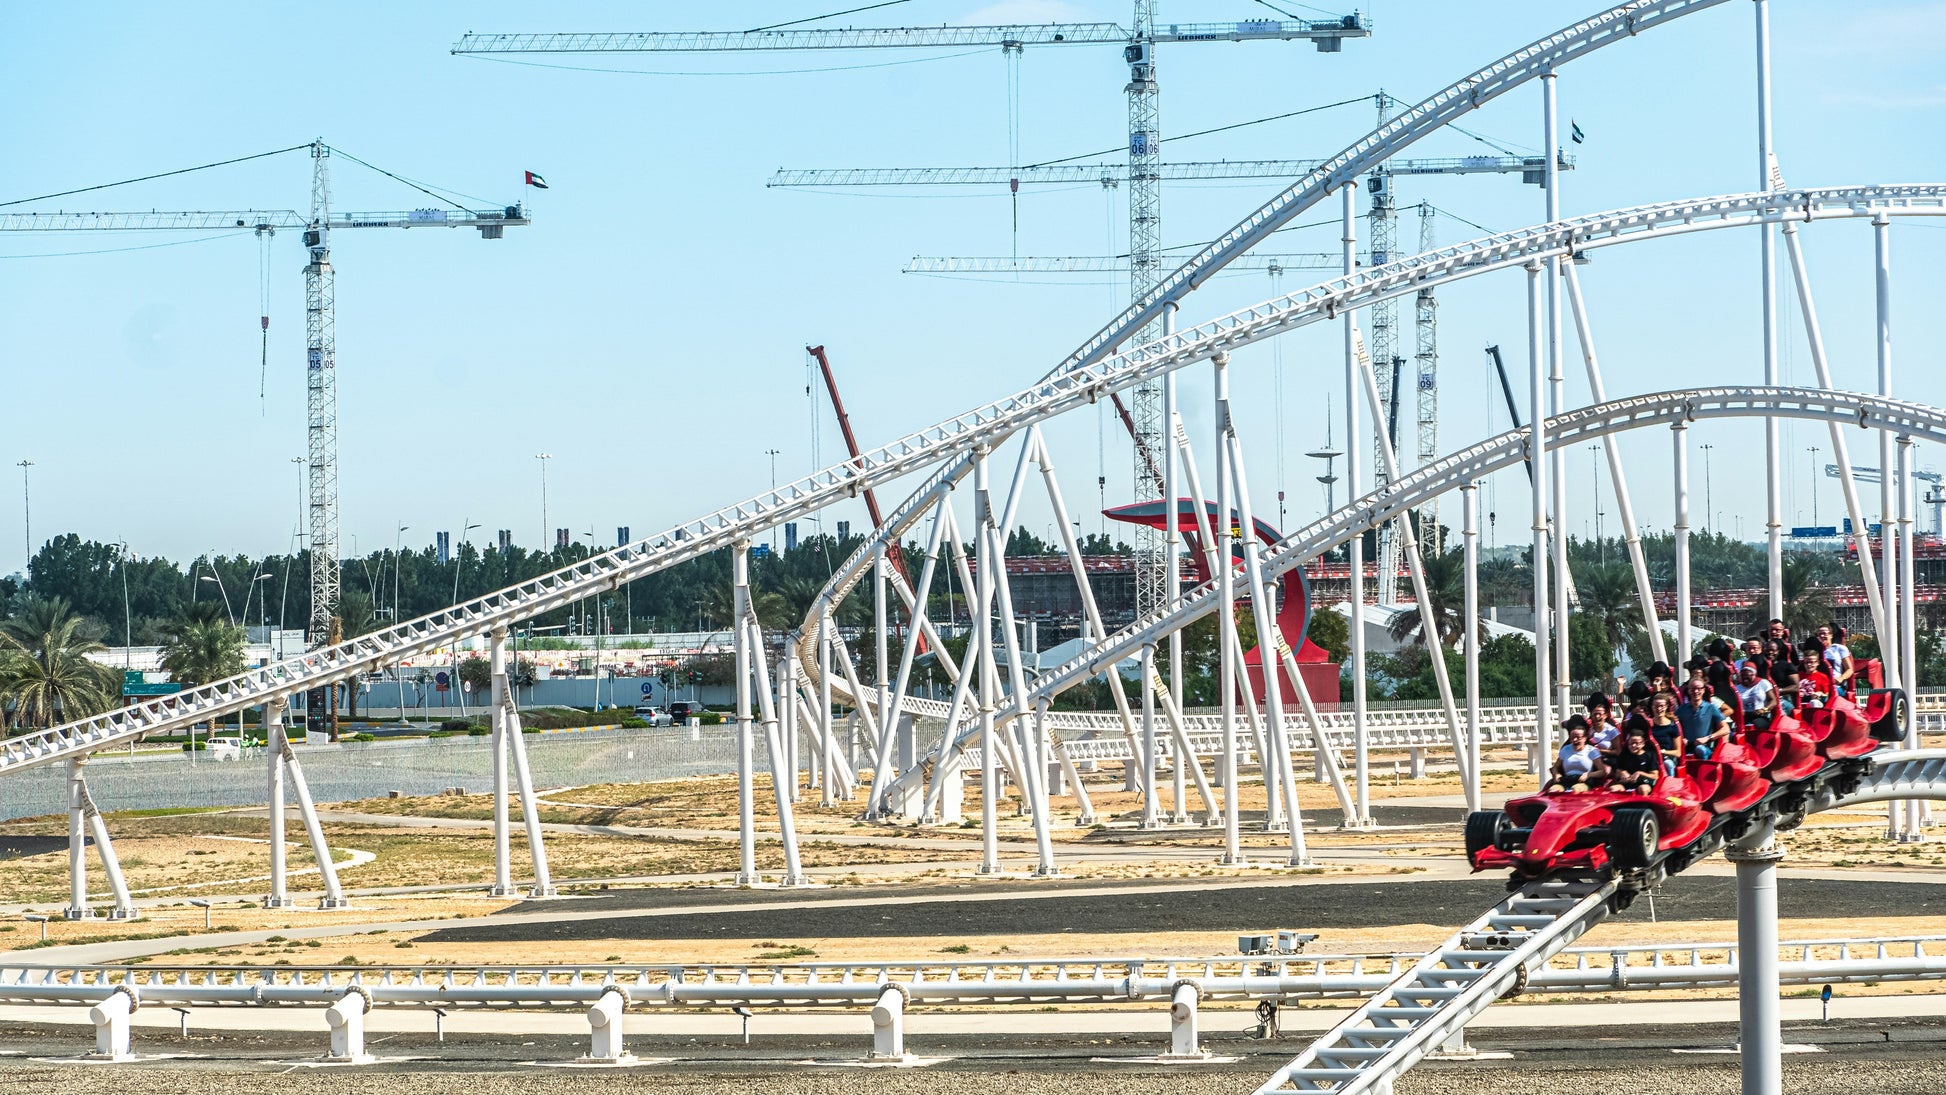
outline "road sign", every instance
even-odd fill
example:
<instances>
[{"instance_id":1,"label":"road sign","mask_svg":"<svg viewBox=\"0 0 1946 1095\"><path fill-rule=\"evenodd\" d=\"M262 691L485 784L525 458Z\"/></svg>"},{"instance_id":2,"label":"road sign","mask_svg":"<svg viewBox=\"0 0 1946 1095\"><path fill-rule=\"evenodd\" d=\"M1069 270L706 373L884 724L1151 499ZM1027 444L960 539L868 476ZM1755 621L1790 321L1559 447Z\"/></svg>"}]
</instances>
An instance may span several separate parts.
<instances>
[{"instance_id":1,"label":"road sign","mask_svg":"<svg viewBox=\"0 0 1946 1095\"><path fill-rule=\"evenodd\" d=\"M645 696L652 696L654 693L654 686L652 681L643 681L640 686L641 694Z\"/></svg>"},{"instance_id":2,"label":"road sign","mask_svg":"<svg viewBox=\"0 0 1946 1095\"><path fill-rule=\"evenodd\" d=\"M173 694L182 690L182 685L176 682L156 683L149 683L142 671L125 671L122 692L123 697L152 697Z\"/></svg>"},{"instance_id":3,"label":"road sign","mask_svg":"<svg viewBox=\"0 0 1946 1095\"><path fill-rule=\"evenodd\" d=\"M442 671L435 674L434 678L437 691L444 692L449 690L450 680L448 673Z\"/></svg>"}]
</instances>

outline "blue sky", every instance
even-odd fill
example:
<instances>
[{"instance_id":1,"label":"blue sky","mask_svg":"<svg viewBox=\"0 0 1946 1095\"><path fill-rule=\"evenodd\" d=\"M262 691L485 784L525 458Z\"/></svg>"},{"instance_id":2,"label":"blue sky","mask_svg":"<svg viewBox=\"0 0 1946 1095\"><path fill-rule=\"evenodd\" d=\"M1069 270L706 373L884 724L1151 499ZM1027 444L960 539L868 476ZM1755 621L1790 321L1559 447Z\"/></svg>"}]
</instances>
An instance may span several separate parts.
<instances>
[{"instance_id":1,"label":"blue sky","mask_svg":"<svg viewBox=\"0 0 1946 1095\"><path fill-rule=\"evenodd\" d=\"M875 444L1029 384L1096 328L1128 295L1117 278L947 279L900 274L912 254L1120 254L1127 244L1121 194L1089 186L1023 192L1017 237L1005 191L838 194L766 190L776 167L1004 165L1010 139L1006 65L997 50L913 54L595 55L501 63L448 55L464 31L744 29L818 13L821 4L196 6L192 12L133 3L16 9L1 53L3 202L323 139L382 168L494 204L528 201L536 223L491 243L464 232L344 231L336 235L343 545L375 548L476 522L532 545L542 537L536 452L549 451L549 523L610 538L618 524L644 534L746 497L769 484L772 447L784 476L842 456L834 424L806 394L805 342L828 345L862 442ZM296 236L200 235L12 234L0 239L1 484L18 500L17 460L32 459L34 541L58 531L129 541L140 554L287 550L299 510L294 458L303 452L303 253ZM1159 53L1166 159L1325 156L1375 123L1366 103L1170 144L1169 136L1385 91L1411 102L1581 14L1591 3L1387 3L1376 5L1377 34L1326 56L1301 43L1183 45ZM1564 69L1560 105L1588 134L1561 200L1567 214L1754 188L1751 5L1732 2ZM1774 3L1777 148L1793 185L1945 179L1946 3ZM1608 251L1583 272L1613 393L1759 379L1755 236L1715 234ZM1318 329L1240 354L1232 374L1260 514L1275 514L1280 426L1290 525L1321 508L1309 451L1343 400L1335 334ZM1028 163L1122 145L1126 68L1114 47L1046 47L1021 59L1018 146ZM1458 285L1441 297L1442 450L1507 427L1487 397L1484 344L1524 345L1518 277ZM311 163L296 153L12 210L304 208ZM1862 222L1814 226L1805 235L1841 385L1872 384L1870 234ZM1946 382L1925 351L1945 334L1936 308L1946 229L1907 221L1892 228L1899 394L1946 403ZM1127 500L1127 444L1089 415L1048 430L1075 510ZM838 25L1128 19L1126 3L914 0L836 21ZM1505 177L1404 180L1398 193L1496 231L1541 220L1542 193ZM1175 185L1164 193L1164 240L1172 247L1208 240L1277 190L1276 183ZM1762 509L1756 427L1713 428L1713 497L1722 527L1755 536ZM1539 146L1539 90L1532 84L1470 117L1467 128L1519 151ZM388 210L431 204L421 195L341 158L333 163L334 208ZM1666 528L1666 443L1630 441L1644 522ZM1221 277L1193 297L1184 319L1202 319L1272 295L1267 275ZM1811 519L1814 428L1790 427L1792 524ZM1164 3L1164 22L1269 15L1247 0ZM20 505L0 502L0 573L24 561ZM1185 378L1192 436L1208 434L1205 374ZM1525 528L1521 483L1490 496L1506 530ZM260 262L267 262L271 341L260 401ZM1786 324L1785 379L1812 376L1801 331ZM1411 154L1450 157L1491 149L1447 132ZM1287 251L1331 250L1338 233L1327 227L1287 232ZM1440 243L1483 234L1442 216ZM1838 492L1819 483L1819 517L1831 520ZM527 168L547 176L546 192L520 186Z\"/></svg>"}]
</instances>

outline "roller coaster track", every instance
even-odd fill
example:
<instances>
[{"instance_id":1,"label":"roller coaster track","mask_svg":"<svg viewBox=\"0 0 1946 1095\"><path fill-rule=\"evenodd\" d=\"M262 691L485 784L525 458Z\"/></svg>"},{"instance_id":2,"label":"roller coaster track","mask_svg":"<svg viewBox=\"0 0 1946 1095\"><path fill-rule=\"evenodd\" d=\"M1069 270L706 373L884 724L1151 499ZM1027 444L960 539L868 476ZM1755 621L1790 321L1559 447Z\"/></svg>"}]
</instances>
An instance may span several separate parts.
<instances>
[{"instance_id":1,"label":"roller coaster track","mask_svg":"<svg viewBox=\"0 0 1946 1095\"><path fill-rule=\"evenodd\" d=\"M1445 941L1259 1087L1257 1095L1297 1092L1390 1093L1392 1081L1500 998L1523 987L1527 976L1627 902L1628 893L1617 879L1592 877L1531 882ZM1899 799L1946 798L1946 750L1891 750L1867 754L1865 769L1855 781L1817 782L1832 789L1809 803L1813 812Z\"/></svg>"},{"instance_id":2,"label":"roller coaster track","mask_svg":"<svg viewBox=\"0 0 1946 1095\"><path fill-rule=\"evenodd\" d=\"M0 775L62 760L262 704L270 698L322 687L470 637L503 628L696 557L749 540L762 531L856 494L997 443L1023 429L1223 351L1441 282L1521 265L1539 258L1646 238L1789 219L1859 218L1880 215L1946 215L1946 185L1902 185L1769 192L1672 202L1557 222L1436 251L1326 282L1185 330L1096 364L1081 367L794 482L638 542L442 611L181 693L8 740L0 746ZM1849 419L1890 429L1933 413L1912 405L1865 402L1798 416ZM1721 389L1752 414L1774 405L1788 417L1792 406L1846 401L1832 393L1780 389L1772 397L1757 389ZM958 462L934 474L921 496L946 487ZM1359 506L1344 515L1377 521L1397 511ZM1605 405L1633 417L1638 400ZM1563 416L1571 424L1587 412Z\"/></svg>"},{"instance_id":3,"label":"roller coaster track","mask_svg":"<svg viewBox=\"0 0 1946 1095\"><path fill-rule=\"evenodd\" d=\"M1043 380L1099 362L1209 278L1346 183L1487 102L1597 50L1718 5L1722 0L1637 0L1590 16L1514 51L1419 102L1327 160L1224 232L1071 354ZM937 490L932 482L904 502L834 576L812 617L836 604L860 577L878 549L916 521ZM971 470L971 460L963 458L942 473L945 483L956 482Z\"/></svg>"},{"instance_id":4,"label":"roller coaster track","mask_svg":"<svg viewBox=\"0 0 1946 1095\"><path fill-rule=\"evenodd\" d=\"M1784 190L1675 201L1589 215L1503 233L1428 252L1326 281L1176 332L1103 361L1052 374L1038 386L933 430L953 434L932 450L942 463L840 566L818 596L798 633L798 655L815 685L817 618L833 609L867 573L879 549L905 535L970 472L975 448L993 449L1017 431L1163 375L1264 339L1336 318L1349 311L1471 277L1610 246L1714 230L1776 223L1892 216L1946 216L1946 185L1921 184ZM854 490L885 481L871 472L880 456L866 455ZM845 694L844 681L833 679L834 692ZM897 444L913 446L923 434Z\"/></svg>"}]
</instances>

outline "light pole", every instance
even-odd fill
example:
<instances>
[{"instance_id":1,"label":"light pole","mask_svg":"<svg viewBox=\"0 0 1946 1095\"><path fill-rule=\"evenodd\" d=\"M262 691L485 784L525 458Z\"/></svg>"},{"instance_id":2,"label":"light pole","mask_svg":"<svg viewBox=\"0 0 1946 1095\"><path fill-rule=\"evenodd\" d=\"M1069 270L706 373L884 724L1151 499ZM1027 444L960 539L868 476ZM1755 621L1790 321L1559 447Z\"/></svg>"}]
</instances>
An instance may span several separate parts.
<instances>
[{"instance_id":1,"label":"light pole","mask_svg":"<svg viewBox=\"0 0 1946 1095\"><path fill-rule=\"evenodd\" d=\"M213 564L206 562L212 571L211 575L200 576L199 581L211 581L218 585L225 607L226 615L233 627L240 626L227 598L227 591Z\"/></svg>"},{"instance_id":2,"label":"light pole","mask_svg":"<svg viewBox=\"0 0 1946 1095\"><path fill-rule=\"evenodd\" d=\"M120 550L118 560L124 594L125 618L125 671L132 671L132 612L129 591L127 569L130 551L128 543L124 540L118 543Z\"/></svg>"},{"instance_id":3,"label":"light pole","mask_svg":"<svg viewBox=\"0 0 1946 1095\"><path fill-rule=\"evenodd\" d=\"M1705 481L1706 493L1705 510L1706 530L1713 533L1716 517L1713 506L1711 487L1710 462L1711 451L1714 446L1708 443L1703 443L1700 447L1703 451L1705 459Z\"/></svg>"},{"instance_id":4,"label":"light pole","mask_svg":"<svg viewBox=\"0 0 1946 1095\"><path fill-rule=\"evenodd\" d=\"M1807 448L1811 455L1811 476L1808 483L1812 501L1813 517L1811 524L1815 527L1819 525L1818 514L1818 489L1819 475L1818 456L1821 450L1818 445L1812 445Z\"/></svg>"},{"instance_id":5,"label":"light pole","mask_svg":"<svg viewBox=\"0 0 1946 1095\"><path fill-rule=\"evenodd\" d=\"M23 473L23 500L24 522L23 537L27 560L31 561L33 554L31 543L31 510L29 484L29 470L35 463L25 458L17 462Z\"/></svg>"},{"instance_id":6,"label":"light pole","mask_svg":"<svg viewBox=\"0 0 1946 1095\"><path fill-rule=\"evenodd\" d=\"M401 548L403 532L409 530L410 526L400 525L395 533L395 548L392 560L394 575L394 603L392 607L392 624L397 625L400 621L400 565L402 558Z\"/></svg>"},{"instance_id":7,"label":"light pole","mask_svg":"<svg viewBox=\"0 0 1946 1095\"><path fill-rule=\"evenodd\" d=\"M448 604L457 604L457 591L463 559L456 551L454 558L454 570L452 594ZM480 523L465 523L461 532L461 540L462 544L468 543L468 534L472 530L482 527Z\"/></svg>"},{"instance_id":8,"label":"light pole","mask_svg":"<svg viewBox=\"0 0 1946 1095\"><path fill-rule=\"evenodd\" d=\"M450 691L458 697L460 710L462 719L466 718L465 706L465 685L460 679L459 668L460 664L459 644L456 640L451 647L452 672L449 684ZM463 565L463 555L456 552L454 556L454 572L451 598L448 604L458 604L457 591ZM461 546L470 543L469 532L483 526L478 523L471 523L463 521L461 533Z\"/></svg>"},{"instance_id":9,"label":"light pole","mask_svg":"<svg viewBox=\"0 0 1946 1095\"><path fill-rule=\"evenodd\" d=\"M1605 566L1605 542L1602 535L1601 474L1600 464L1602 447L1598 444L1591 444L1587 447L1591 453L1592 481L1593 491L1595 524L1595 537L1598 547L1598 558L1600 565Z\"/></svg>"},{"instance_id":10,"label":"light pole","mask_svg":"<svg viewBox=\"0 0 1946 1095\"><path fill-rule=\"evenodd\" d=\"M770 485L773 492L775 491L777 478L776 473L776 458L781 450L774 448L764 450L770 459ZM774 525L771 532L770 550L774 556L776 552L776 531Z\"/></svg>"},{"instance_id":11,"label":"light pole","mask_svg":"<svg viewBox=\"0 0 1946 1095\"><path fill-rule=\"evenodd\" d=\"M546 473L547 463L552 457L551 453L542 452L535 454L535 460L540 461L541 475L541 506L543 521L543 536L541 542L543 551L552 550L548 548L551 531L548 525L547 506L547 477Z\"/></svg>"}]
</instances>

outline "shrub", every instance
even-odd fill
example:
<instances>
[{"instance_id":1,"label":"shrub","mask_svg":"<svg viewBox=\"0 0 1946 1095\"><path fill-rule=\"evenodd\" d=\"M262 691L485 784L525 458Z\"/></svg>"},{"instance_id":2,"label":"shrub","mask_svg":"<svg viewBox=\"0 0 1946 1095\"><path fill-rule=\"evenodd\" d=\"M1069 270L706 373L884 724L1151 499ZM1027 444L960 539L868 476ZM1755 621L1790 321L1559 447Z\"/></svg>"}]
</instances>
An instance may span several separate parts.
<instances>
[{"instance_id":1,"label":"shrub","mask_svg":"<svg viewBox=\"0 0 1946 1095\"><path fill-rule=\"evenodd\" d=\"M349 740L357 742L370 742L376 740L375 735L367 732L360 732L351 735Z\"/></svg>"},{"instance_id":2,"label":"shrub","mask_svg":"<svg viewBox=\"0 0 1946 1095\"><path fill-rule=\"evenodd\" d=\"M649 723L645 720L631 716L622 718L620 724L623 729L642 729L649 728Z\"/></svg>"},{"instance_id":3,"label":"shrub","mask_svg":"<svg viewBox=\"0 0 1946 1095\"><path fill-rule=\"evenodd\" d=\"M468 736L488 736L491 732L490 728L485 726L472 726L467 730Z\"/></svg>"},{"instance_id":4,"label":"shrub","mask_svg":"<svg viewBox=\"0 0 1946 1095\"><path fill-rule=\"evenodd\" d=\"M461 719L449 719L441 722L439 729L444 732L451 734L464 733L470 731L474 726L469 720Z\"/></svg>"},{"instance_id":5,"label":"shrub","mask_svg":"<svg viewBox=\"0 0 1946 1095\"><path fill-rule=\"evenodd\" d=\"M721 725L725 720L724 713L706 710L698 716L700 725L708 726Z\"/></svg>"}]
</instances>

